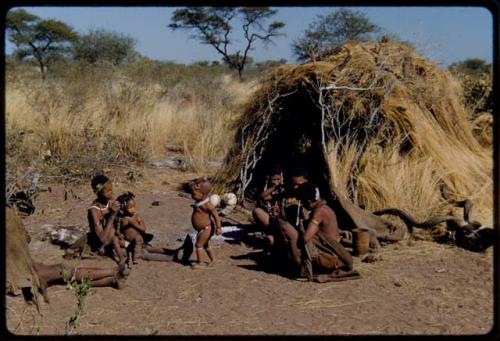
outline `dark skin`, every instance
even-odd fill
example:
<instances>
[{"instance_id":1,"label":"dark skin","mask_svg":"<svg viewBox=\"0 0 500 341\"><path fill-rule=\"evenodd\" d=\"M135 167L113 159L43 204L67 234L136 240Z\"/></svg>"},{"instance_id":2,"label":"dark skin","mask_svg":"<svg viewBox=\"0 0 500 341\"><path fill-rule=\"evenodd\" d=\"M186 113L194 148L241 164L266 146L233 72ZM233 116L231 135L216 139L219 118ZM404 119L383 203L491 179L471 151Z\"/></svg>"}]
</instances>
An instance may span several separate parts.
<instances>
[{"instance_id":1,"label":"dark skin","mask_svg":"<svg viewBox=\"0 0 500 341\"><path fill-rule=\"evenodd\" d=\"M309 242L314 236L319 230L330 238L330 239L338 241L340 240L340 231L338 225L337 218L335 213L324 201L320 200L316 200L312 201L309 200L304 203L305 208L312 210L310 219L304 233L303 239L305 243Z\"/></svg>"},{"instance_id":2,"label":"dark skin","mask_svg":"<svg viewBox=\"0 0 500 341\"><path fill-rule=\"evenodd\" d=\"M146 227L143 219L137 212L137 206L135 200L129 200L123 210L123 217L120 217L120 224L121 226L120 231L124 234L124 239L131 243L135 243L134 249L134 253L132 257L132 263L137 264L139 258L148 261L173 262L177 250L165 249L143 244L143 240L140 234L146 232Z\"/></svg>"},{"instance_id":3,"label":"dark skin","mask_svg":"<svg viewBox=\"0 0 500 341\"><path fill-rule=\"evenodd\" d=\"M63 284L63 270L80 281L86 278L91 279L91 287L102 287L115 286L119 289L123 288L125 283L125 276L122 268L109 269L86 267L79 267L77 268L63 264L59 264L47 265L35 262L34 265L35 270L39 278L42 292L44 299L48 304L49 300L46 290L48 286L56 284Z\"/></svg>"},{"instance_id":4,"label":"dark skin","mask_svg":"<svg viewBox=\"0 0 500 341\"><path fill-rule=\"evenodd\" d=\"M118 262L121 264L125 262L126 251L120 246L119 238L116 237L115 221L120 207L120 203L113 199L113 187L111 182L107 182L97 194L97 198L92 204L103 209L108 205L109 212L108 214L104 213L99 209L93 207L89 209L89 214L91 219L89 219L90 225L90 230L95 233L104 246L111 244L118 257Z\"/></svg>"},{"instance_id":5,"label":"dark skin","mask_svg":"<svg viewBox=\"0 0 500 341\"><path fill-rule=\"evenodd\" d=\"M292 188L295 189L296 189L308 181L306 177L301 175L299 176L292 176Z\"/></svg>"},{"instance_id":6,"label":"dark skin","mask_svg":"<svg viewBox=\"0 0 500 341\"><path fill-rule=\"evenodd\" d=\"M268 183L268 188L259 195L259 198L267 203L267 209L259 207L255 208L252 213L255 220L257 224L265 228L269 227L270 223L270 213L273 209L274 211L279 210L279 204L275 203L274 208L269 202L272 198L272 193L276 190L278 186L282 185L283 180L281 174L274 174L270 176Z\"/></svg>"},{"instance_id":7,"label":"dark skin","mask_svg":"<svg viewBox=\"0 0 500 341\"><path fill-rule=\"evenodd\" d=\"M328 236L330 239L339 241L340 237L340 232L335 212L321 200L307 200L304 204L306 209L312 210L311 217L303 234L301 237L304 243L308 242L320 231ZM302 260L302 251L298 246L300 236L298 231L288 223L283 223L280 226L287 242L291 258L296 265L300 265ZM338 258L332 255L324 254L319 254L319 262L322 267L326 269L331 269L336 266Z\"/></svg>"},{"instance_id":8,"label":"dark skin","mask_svg":"<svg viewBox=\"0 0 500 341\"><path fill-rule=\"evenodd\" d=\"M123 267L113 268L74 267L66 264L54 264L48 265L34 261L32 257L29 254L29 246L28 245L31 239L28 234L22 223L19 223L26 237L25 241L13 238L15 245L23 249L26 248L29 259L23 259L23 261L33 264L34 271L36 272L40 285L40 289L46 302L49 302L47 291L47 287L56 284L63 284L63 270L67 272L70 276L74 276L76 280L80 280L87 278L91 280L90 284L94 287L113 286L117 287L119 289L123 288L125 281L125 272ZM9 220L9 224L13 223Z\"/></svg>"},{"instance_id":9,"label":"dark skin","mask_svg":"<svg viewBox=\"0 0 500 341\"><path fill-rule=\"evenodd\" d=\"M122 246L125 247L125 241L133 243L133 254L131 255L127 252L128 263L130 266L130 259L133 264L137 264L143 250L143 241L141 233L145 233L146 227L142 218L137 212L135 200L132 199L126 203L121 212L121 216L119 219L120 233L123 237L124 241Z\"/></svg>"},{"instance_id":10,"label":"dark skin","mask_svg":"<svg viewBox=\"0 0 500 341\"><path fill-rule=\"evenodd\" d=\"M295 221L291 222L286 221L285 218L284 212L272 210L272 214L278 219L278 234L270 237L270 243L274 244L276 237L288 249L289 257L294 263L299 264L301 263L301 252L298 246L298 241L299 235L297 229L292 224L296 223ZM301 176L292 176L292 189L296 190L308 181L305 176L299 175ZM299 204L298 198L288 198L288 204ZM307 211L303 208L302 210L303 218L308 219ZM301 224L300 220L298 224Z\"/></svg>"},{"instance_id":11,"label":"dark skin","mask_svg":"<svg viewBox=\"0 0 500 341\"><path fill-rule=\"evenodd\" d=\"M304 243L308 243L318 232L324 233L329 239L333 240L340 241L340 230L335 212L322 200L306 200L304 206L308 209L312 210L310 219L304 233L303 238ZM333 255L324 253L320 253L318 256L319 266L324 270L334 270L340 265L337 257Z\"/></svg>"},{"instance_id":12,"label":"dark skin","mask_svg":"<svg viewBox=\"0 0 500 341\"><path fill-rule=\"evenodd\" d=\"M215 224L217 236L222 233L221 226L221 221L216 209L209 201L200 207L194 207L191 220L194 229L200 232L197 236L195 245L196 249L197 261L194 266L201 264L202 254L202 250L205 249L211 263L215 260L213 251L209 246L209 241L212 234L212 230ZM208 195L209 189L205 187L207 184L202 183L192 184L191 188L192 198L197 202L205 200Z\"/></svg>"},{"instance_id":13,"label":"dark skin","mask_svg":"<svg viewBox=\"0 0 500 341\"><path fill-rule=\"evenodd\" d=\"M146 231L146 227L144 221L141 216L137 213L137 209L135 200L130 200L124 208L123 211L123 217L120 218L121 231L124 235L126 241L132 242L135 241L138 236Z\"/></svg>"}]
</instances>

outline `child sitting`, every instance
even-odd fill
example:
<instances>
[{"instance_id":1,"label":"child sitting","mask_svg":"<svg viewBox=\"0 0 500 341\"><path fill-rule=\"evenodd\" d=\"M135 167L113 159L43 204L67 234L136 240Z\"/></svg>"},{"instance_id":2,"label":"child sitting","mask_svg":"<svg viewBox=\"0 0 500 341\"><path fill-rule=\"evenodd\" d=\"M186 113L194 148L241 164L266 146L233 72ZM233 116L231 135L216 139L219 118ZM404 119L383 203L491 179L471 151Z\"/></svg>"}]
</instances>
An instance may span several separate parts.
<instances>
[{"instance_id":1,"label":"child sitting","mask_svg":"<svg viewBox=\"0 0 500 341\"><path fill-rule=\"evenodd\" d=\"M281 211L285 192L283 172L281 167L278 165L273 165L270 169L269 175L267 177L265 187L262 193L259 195L256 207L252 212L253 217L257 227L264 230L263 240L267 242L268 245L273 245L274 241L273 230L277 228L277 224Z\"/></svg>"},{"instance_id":2,"label":"child sitting","mask_svg":"<svg viewBox=\"0 0 500 341\"><path fill-rule=\"evenodd\" d=\"M136 203L134 194L130 192L126 192L118 197L117 200L122 205L117 218L118 222L118 237L123 240L123 246L127 248L127 258L129 265L132 258L132 264L137 264L139 258L146 261L175 262L188 263L193 250L191 239L186 239L181 247L174 249L155 247L148 244L153 238L153 234L147 233L145 224L143 219L137 212Z\"/></svg>"},{"instance_id":3,"label":"child sitting","mask_svg":"<svg viewBox=\"0 0 500 341\"><path fill-rule=\"evenodd\" d=\"M207 178L195 179L189 186L192 198L196 201L193 204L193 211L191 219L193 227L198 232L196 236L196 242L195 242L197 261L191 264L193 268L197 268L201 265L202 251L204 248L210 260L209 265L214 261L214 255L212 250L209 245L209 240L213 235L215 229L218 236L222 233L221 226L221 222L216 209L209 201L208 194L211 189L211 185Z\"/></svg>"},{"instance_id":4,"label":"child sitting","mask_svg":"<svg viewBox=\"0 0 500 341\"><path fill-rule=\"evenodd\" d=\"M126 192L117 197L117 200L120 204L120 210L118 216L118 227L117 231L123 239L123 245L127 250L127 258L129 265L131 259L133 264L137 264L142 252L144 242L148 242L152 239L153 235L146 232L146 227L142 218L137 212L135 196L132 192Z\"/></svg>"}]
</instances>

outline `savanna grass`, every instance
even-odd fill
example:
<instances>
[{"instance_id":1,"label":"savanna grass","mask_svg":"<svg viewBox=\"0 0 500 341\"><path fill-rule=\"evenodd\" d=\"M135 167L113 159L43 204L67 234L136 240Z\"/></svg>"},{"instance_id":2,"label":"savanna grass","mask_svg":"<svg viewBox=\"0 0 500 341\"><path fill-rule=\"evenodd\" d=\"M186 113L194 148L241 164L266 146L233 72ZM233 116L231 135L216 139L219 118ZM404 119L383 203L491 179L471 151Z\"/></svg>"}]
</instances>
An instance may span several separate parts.
<instances>
[{"instance_id":1,"label":"savanna grass","mask_svg":"<svg viewBox=\"0 0 500 341\"><path fill-rule=\"evenodd\" d=\"M214 68L154 62L142 62L119 67L108 65L87 66L77 65L60 65L45 82L40 81L28 66L9 69L6 86L6 139L7 169L12 173L18 173L17 169L24 169L29 166L53 174L87 175L110 165L145 164L152 158L167 156L169 148L183 150L191 169L196 171L205 169L209 161L221 159L225 154L232 135L231 124L237 117L239 104L252 92L252 82L239 83L221 67Z\"/></svg>"}]
</instances>

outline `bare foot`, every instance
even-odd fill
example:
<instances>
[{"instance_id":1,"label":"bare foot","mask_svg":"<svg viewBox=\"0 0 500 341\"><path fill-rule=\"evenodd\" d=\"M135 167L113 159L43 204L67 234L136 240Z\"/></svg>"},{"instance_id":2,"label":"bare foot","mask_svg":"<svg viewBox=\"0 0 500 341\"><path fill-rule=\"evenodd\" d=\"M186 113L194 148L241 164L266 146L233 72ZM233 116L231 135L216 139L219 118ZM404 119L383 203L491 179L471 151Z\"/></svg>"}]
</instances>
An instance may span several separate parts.
<instances>
[{"instance_id":1,"label":"bare foot","mask_svg":"<svg viewBox=\"0 0 500 341\"><path fill-rule=\"evenodd\" d=\"M117 271L114 276L114 283L115 287L119 290L124 289L126 286L126 275L124 275L122 271Z\"/></svg>"},{"instance_id":2,"label":"bare foot","mask_svg":"<svg viewBox=\"0 0 500 341\"><path fill-rule=\"evenodd\" d=\"M48 295L48 290L47 292L48 285L47 281L46 281L40 277L39 278L40 286L39 290L41 293L45 302L47 303L51 303L50 302Z\"/></svg>"},{"instance_id":3,"label":"bare foot","mask_svg":"<svg viewBox=\"0 0 500 341\"><path fill-rule=\"evenodd\" d=\"M118 264L117 272L120 273L121 276L126 277L131 273L131 268L127 266L128 265L124 262Z\"/></svg>"},{"instance_id":4,"label":"bare foot","mask_svg":"<svg viewBox=\"0 0 500 341\"><path fill-rule=\"evenodd\" d=\"M213 265L211 264L214 262L206 262L202 263L194 262L192 264L191 262L191 267L193 270L198 269L213 269Z\"/></svg>"}]
</instances>

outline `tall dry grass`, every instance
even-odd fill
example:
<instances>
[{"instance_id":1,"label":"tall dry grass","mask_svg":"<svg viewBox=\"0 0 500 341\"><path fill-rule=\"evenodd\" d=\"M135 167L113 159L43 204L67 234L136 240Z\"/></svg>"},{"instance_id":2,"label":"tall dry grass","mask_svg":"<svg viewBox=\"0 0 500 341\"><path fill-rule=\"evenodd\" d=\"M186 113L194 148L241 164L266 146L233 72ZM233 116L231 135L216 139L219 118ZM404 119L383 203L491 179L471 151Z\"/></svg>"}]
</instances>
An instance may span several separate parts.
<instances>
[{"instance_id":1,"label":"tall dry grass","mask_svg":"<svg viewBox=\"0 0 500 341\"><path fill-rule=\"evenodd\" d=\"M383 148L374 143L369 145L355 169L357 146L354 144L345 149L343 153L339 153L340 145L332 141L329 146L328 161L333 183L337 191L345 197L350 197L369 211L390 207L397 207L410 212L417 220L422 221L434 215L439 215L449 213L450 206L442 197L440 190L440 182L443 181L450 190L452 197L461 200L466 198L471 199L474 204L472 216L487 226L492 226L493 222L493 185L491 149L487 148L480 152L473 153L451 137L429 138L436 131L426 130L426 143L421 147L425 152L414 150L404 155L399 154L400 142L395 140L391 146ZM357 174L354 189L350 186L353 174ZM456 208L453 213L459 216L464 212Z\"/></svg>"},{"instance_id":2,"label":"tall dry grass","mask_svg":"<svg viewBox=\"0 0 500 341\"><path fill-rule=\"evenodd\" d=\"M107 65L93 68L71 68L44 82L25 73L16 77L7 77L6 90L6 135L7 169L32 167L55 173L71 174L77 176L91 173L113 164L143 163L153 158L167 156L171 148L183 151L191 169L201 171L205 169L209 161L222 159L233 135L232 123L238 114L238 105L252 92L252 82L242 83L228 75L167 65L157 70L145 69L142 74L135 69L118 68ZM162 74L167 75L170 68L177 76L166 79L158 78Z\"/></svg>"}]
</instances>

